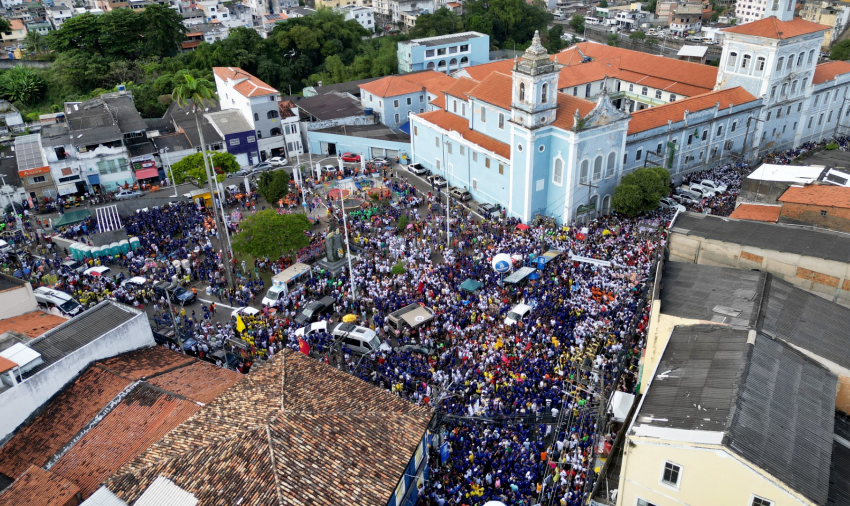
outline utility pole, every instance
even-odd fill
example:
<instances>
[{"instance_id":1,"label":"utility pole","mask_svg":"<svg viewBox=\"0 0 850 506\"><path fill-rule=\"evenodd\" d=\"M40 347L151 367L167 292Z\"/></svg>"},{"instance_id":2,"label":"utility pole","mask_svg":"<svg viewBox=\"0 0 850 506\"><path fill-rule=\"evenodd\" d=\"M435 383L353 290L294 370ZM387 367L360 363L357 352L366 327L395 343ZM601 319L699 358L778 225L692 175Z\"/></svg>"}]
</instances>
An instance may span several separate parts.
<instances>
[{"instance_id":1,"label":"utility pole","mask_svg":"<svg viewBox=\"0 0 850 506\"><path fill-rule=\"evenodd\" d=\"M176 324L176 317L173 310L170 294L166 293L165 297L168 303L172 324L173 329L175 332L181 352L185 355L186 353L182 342L182 338Z\"/></svg>"},{"instance_id":2,"label":"utility pole","mask_svg":"<svg viewBox=\"0 0 850 506\"><path fill-rule=\"evenodd\" d=\"M173 172L169 159L168 154L169 147L165 147L164 149L165 153L165 161L171 175L171 183L173 184L174 188L174 193L173 197L177 197L178 196L176 180L175 182Z\"/></svg>"},{"instance_id":3,"label":"utility pole","mask_svg":"<svg viewBox=\"0 0 850 506\"><path fill-rule=\"evenodd\" d=\"M590 206L591 196L592 190L600 186L592 184L593 183L589 181L585 183L579 183L580 186L587 186L588 188L587 204L585 214L587 218L587 222L591 221L590 220Z\"/></svg>"},{"instance_id":4,"label":"utility pole","mask_svg":"<svg viewBox=\"0 0 850 506\"><path fill-rule=\"evenodd\" d=\"M219 234L219 239L221 243L222 261L223 261L226 278L230 287L234 287L233 277L231 271L230 256L225 243L223 227L223 220L219 218L214 199L216 194L215 183L215 176L214 169L211 168L206 156L206 146L202 146L202 156L211 196L211 208L217 230Z\"/></svg>"}]
</instances>

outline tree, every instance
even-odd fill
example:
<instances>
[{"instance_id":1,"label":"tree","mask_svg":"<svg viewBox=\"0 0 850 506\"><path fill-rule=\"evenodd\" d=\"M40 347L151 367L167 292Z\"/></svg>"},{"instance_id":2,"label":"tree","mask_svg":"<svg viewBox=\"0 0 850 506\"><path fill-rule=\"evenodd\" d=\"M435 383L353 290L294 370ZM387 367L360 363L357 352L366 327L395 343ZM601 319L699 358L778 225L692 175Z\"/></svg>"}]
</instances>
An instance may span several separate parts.
<instances>
[{"instance_id":1,"label":"tree","mask_svg":"<svg viewBox=\"0 0 850 506\"><path fill-rule=\"evenodd\" d=\"M38 55L44 53L48 50L47 42L44 36L34 30L28 32L23 42L24 47L28 55Z\"/></svg>"},{"instance_id":2,"label":"tree","mask_svg":"<svg viewBox=\"0 0 850 506\"><path fill-rule=\"evenodd\" d=\"M599 8L607 8L608 6L608 4L606 0L601 0L598 5Z\"/></svg>"},{"instance_id":3,"label":"tree","mask_svg":"<svg viewBox=\"0 0 850 506\"><path fill-rule=\"evenodd\" d=\"M11 32L11 26L9 21L4 18L0 18L0 32L4 33L8 33Z\"/></svg>"},{"instance_id":4,"label":"tree","mask_svg":"<svg viewBox=\"0 0 850 506\"><path fill-rule=\"evenodd\" d=\"M585 17L578 14L574 14L569 21L569 25L575 33L579 34L584 32L585 28Z\"/></svg>"},{"instance_id":5,"label":"tree","mask_svg":"<svg viewBox=\"0 0 850 506\"><path fill-rule=\"evenodd\" d=\"M647 11L651 13L655 13L656 11L657 4L657 0L650 0L648 3L647 7Z\"/></svg>"},{"instance_id":6,"label":"tree","mask_svg":"<svg viewBox=\"0 0 850 506\"><path fill-rule=\"evenodd\" d=\"M416 38L436 36L460 32L464 30L462 19L453 12L445 7L442 7L432 14L423 14L417 17L414 28L410 30L411 37Z\"/></svg>"},{"instance_id":7,"label":"tree","mask_svg":"<svg viewBox=\"0 0 850 506\"><path fill-rule=\"evenodd\" d=\"M553 20L553 16L539 3L530 4L524 0L470 0L463 3L464 9L464 21L465 29L479 31L489 34L491 42L496 44L505 49L513 49L515 44L520 45L529 42L532 38L535 31L545 34L548 29L548 24Z\"/></svg>"},{"instance_id":8,"label":"tree","mask_svg":"<svg viewBox=\"0 0 850 506\"><path fill-rule=\"evenodd\" d=\"M275 206L279 200L285 197L289 192L289 183L290 179L285 170L275 170L277 171L265 172L260 175L258 182L258 192L270 205Z\"/></svg>"},{"instance_id":9,"label":"tree","mask_svg":"<svg viewBox=\"0 0 850 506\"><path fill-rule=\"evenodd\" d=\"M620 43L618 34L613 33L608 36L607 45L615 47L619 47Z\"/></svg>"},{"instance_id":10,"label":"tree","mask_svg":"<svg viewBox=\"0 0 850 506\"><path fill-rule=\"evenodd\" d=\"M11 102L19 102L27 105L38 102L42 99L45 89L45 84L41 77L34 72L31 68L18 65L0 75L0 94L5 98Z\"/></svg>"},{"instance_id":11,"label":"tree","mask_svg":"<svg viewBox=\"0 0 850 506\"><path fill-rule=\"evenodd\" d=\"M634 32L633 32L629 35L629 39L634 40L644 40L647 38L645 33L642 31L636 31Z\"/></svg>"},{"instance_id":12,"label":"tree","mask_svg":"<svg viewBox=\"0 0 850 506\"><path fill-rule=\"evenodd\" d=\"M624 176L621 180L621 184L615 190L612 204L617 211L630 216L646 211L650 211L656 209L661 198L668 194L669 189L670 175L666 169L659 167L647 167L638 169Z\"/></svg>"},{"instance_id":13,"label":"tree","mask_svg":"<svg viewBox=\"0 0 850 506\"><path fill-rule=\"evenodd\" d=\"M850 38L837 43L832 48L830 54L830 60L837 60L841 61L850 60Z\"/></svg>"},{"instance_id":14,"label":"tree","mask_svg":"<svg viewBox=\"0 0 850 506\"><path fill-rule=\"evenodd\" d=\"M185 37L187 30L182 21L182 16L174 10L157 3L150 3L140 15L146 30L143 34L145 43L143 52L148 55L161 56L173 55L178 52Z\"/></svg>"},{"instance_id":15,"label":"tree","mask_svg":"<svg viewBox=\"0 0 850 506\"><path fill-rule=\"evenodd\" d=\"M558 52L567 45L563 38L564 30L562 24L556 24L551 28L549 29L546 35L544 44L548 52L553 54Z\"/></svg>"},{"instance_id":16,"label":"tree","mask_svg":"<svg viewBox=\"0 0 850 506\"><path fill-rule=\"evenodd\" d=\"M204 161L200 152L187 156L172 165L172 170L174 174L174 178L179 185L183 183L187 180L193 180L201 189L208 181ZM214 152L212 155L212 162L216 170L216 180L222 183L225 179L227 174L235 172L239 170L239 165L235 157L231 153ZM219 173L219 168L222 173Z\"/></svg>"},{"instance_id":17,"label":"tree","mask_svg":"<svg viewBox=\"0 0 850 506\"><path fill-rule=\"evenodd\" d=\"M239 232L232 237L232 246L234 250L258 258L276 259L286 255L291 255L310 244L310 239L305 233L311 227L306 215L299 213L278 214L274 209L268 209L247 217L240 223Z\"/></svg>"}]
</instances>

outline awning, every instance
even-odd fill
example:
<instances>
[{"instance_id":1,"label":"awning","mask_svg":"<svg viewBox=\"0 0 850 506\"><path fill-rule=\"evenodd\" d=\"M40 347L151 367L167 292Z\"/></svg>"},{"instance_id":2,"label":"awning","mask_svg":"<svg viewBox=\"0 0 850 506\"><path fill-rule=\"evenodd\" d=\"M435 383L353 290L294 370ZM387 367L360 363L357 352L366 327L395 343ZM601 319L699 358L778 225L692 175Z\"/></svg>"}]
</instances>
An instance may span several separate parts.
<instances>
[{"instance_id":1,"label":"awning","mask_svg":"<svg viewBox=\"0 0 850 506\"><path fill-rule=\"evenodd\" d=\"M87 176L88 180L90 184L100 184L99 178L99 174L92 174Z\"/></svg>"},{"instance_id":2,"label":"awning","mask_svg":"<svg viewBox=\"0 0 850 506\"><path fill-rule=\"evenodd\" d=\"M410 121L408 121L399 126L400 130L408 135L410 135L411 134L411 130Z\"/></svg>"},{"instance_id":3,"label":"awning","mask_svg":"<svg viewBox=\"0 0 850 506\"><path fill-rule=\"evenodd\" d=\"M521 223L517 225L516 228L517 229L521 231L525 231L529 229L530 228L528 225Z\"/></svg>"},{"instance_id":4,"label":"awning","mask_svg":"<svg viewBox=\"0 0 850 506\"><path fill-rule=\"evenodd\" d=\"M91 216L91 213L86 209L77 210L69 211L65 212L58 220L53 223L54 227L64 226L74 224L82 221Z\"/></svg>"},{"instance_id":5,"label":"awning","mask_svg":"<svg viewBox=\"0 0 850 506\"><path fill-rule=\"evenodd\" d=\"M524 279L537 269L533 267L523 267L504 279L504 282L514 284L518 283Z\"/></svg>"},{"instance_id":6,"label":"awning","mask_svg":"<svg viewBox=\"0 0 850 506\"><path fill-rule=\"evenodd\" d=\"M148 169L143 169L135 171L135 176L137 180L152 178L159 178L159 174L157 168L146 168Z\"/></svg>"},{"instance_id":7,"label":"awning","mask_svg":"<svg viewBox=\"0 0 850 506\"><path fill-rule=\"evenodd\" d=\"M71 184L57 185L58 194L61 196L72 194L76 193L78 190L76 184L72 183Z\"/></svg>"},{"instance_id":8,"label":"awning","mask_svg":"<svg viewBox=\"0 0 850 506\"><path fill-rule=\"evenodd\" d=\"M460 286L460 288L469 292L473 292L480 288L483 284L481 282L474 280L470 278L465 280Z\"/></svg>"}]
</instances>

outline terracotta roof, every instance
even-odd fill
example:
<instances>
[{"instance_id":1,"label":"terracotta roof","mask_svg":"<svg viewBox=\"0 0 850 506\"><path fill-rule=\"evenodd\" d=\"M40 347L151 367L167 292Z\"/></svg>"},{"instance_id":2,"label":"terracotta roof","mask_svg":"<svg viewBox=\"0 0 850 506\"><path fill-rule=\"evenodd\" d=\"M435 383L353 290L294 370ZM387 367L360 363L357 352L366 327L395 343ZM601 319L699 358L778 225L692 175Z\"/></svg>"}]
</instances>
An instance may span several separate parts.
<instances>
[{"instance_id":1,"label":"terracotta roof","mask_svg":"<svg viewBox=\"0 0 850 506\"><path fill-rule=\"evenodd\" d=\"M292 350L286 350L248 376L166 436L132 464L124 467L106 482L106 487L127 503L133 503L157 477L163 475L207 505L230 505L234 497L243 498L244 504L276 504L287 505L386 504L431 420L431 412Z\"/></svg>"},{"instance_id":2,"label":"terracotta roof","mask_svg":"<svg viewBox=\"0 0 850 506\"><path fill-rule=\"evenodd\" d=\"M455 80L443 73L432 71L426 71L417 73L389 76L385 77L381 79L360 85L361 89L373 95L384 98L419 92L425 90L432 94L437 95L441 94L446 88L454 84Z\"/></svg>"},{"instance_id":3,"label":"terracotta roof","mask_svg":"<svg viewBox=\"0 0 850 506\"><path fill-rule=\"evenodd\" d=\"M481 81L494 72L498 72L509 75L513 67L514 61L513 59L506 59L479 65L471 66L465 68L460 72L465 72L470 78L476 81Z\"/></svg>"},{"instance_id":4,"label":"terracotta roof","mask_svg":"<svg viewBox=\"0 0 850 506\"><path fill-rule=\"evenodd\" d=\"M478 82L469 78L461 77L455 81L452 85L446 88L445 93L454 97L464 99L462 100L467 100L466 92L468 92L478 85Z\"/></svg>"},{"instance_id":5,"label":"terracotta roof","mask_svg":"<svg viewBox=\"0 0 850 506\"><path fill-rule=\"evenodd\" d=\"M195 40L191 41L182 42L180 46L184 49L190 49L198 47L203 41L199 40Z\"/></svg>"},{"instance_id":6,"label":"terracotta roof","mask_svg":"<svg viewBox=\"0 0 850 506\"><path fill-rule=\"evenodd\" d=\"M484 134L470 129L468 120L455 114L442 110L437 110L415 115L426 121L446 131L456 131L466 140L504 158L509 160L511 155L510 146Z\"/></svg>"},{"instance_id":7,"label":"terracotta roof","mask_svg":"<svg viewBox=\"0 0 850 506\"><path fill-rule=\"evenodd\" d=\"M445 109L446 105L446 100L445 95L439 95L434 98L430 103L432 105L436 107L441 109Z\"/></svg>"},{"instance_id":8,"label":"terracotta roof","mask_svg":"<svg viewBox=\"0 0 850 506\"><path fill-rule=\"evenodd\" d=\"M511 76L498 72L494 72L485 78L476 86L467 92L469 96L487 103L501 108L507 110L511 110L512 88L513 81Z\"/></svg>"},{"instance_id":9,"label":"terracotta roof","mask_svg":"<svg viewBox=\"0 0 850 506\"><path fill-rule=\"evenodd\" d=\"M0 356L0 373L3 373L13 369L18 366L18 364L4 357Z\"/></svg>"},{"instance_id":10,"label":"terracotta roof","mask_svg":"<svg viewBox=\"0 0 850 506\"><path fill-rule=\"evenodd\" d=\"M207 362L198 361L147 380L152 385L202 403L209 403L222 393L240 380L243 376L239 373L215 366Z\"/></svg>"},{"instance_id":11,"label":"terracotta roof","mask_svg":"<svg viewBox=\"0 0 850 506\"><path fill-rule=\"evenodd\" d=\"M558 109L555 121L552 122L552 125L563 129L569 129L573 127L575 122L574 119L575 111L578 110L580 115L584 117L597 105L593 102L566 94L562 93L558 93L557 97L558 101Z\"/></svg>"},{"instance_id":12,"label":"terracotta roof","mask_svg":"<svg viewBox=\"0 0 850 506\"><path fill-rule=\"evenodd\" d=\"M815 185L797 186L791 186L779 197L778 201L783 202L824 207L846 208L850 208L850 187L843 187L828 185Z\"/></svg>"},{"instance_id":13,"label":"terracotta roof","mask_svg":"<svg viewBox=\"0 0 850 506\"><path fill-rule=\"evenodd\" d=\"M233 89L246 97L252 97L275 94L279 92L266 83L254 76L237 67L214 67L213 70L216 76L225 81L241 81L233 86Z\"/></svg>"},{"instance_id":14,"label":"terracotta roof","mask_svg":"<svg viewBox=\"0 0 850 506\"><path fill-rule=\"evenodd\" d=\"M27 505L50 506L69 506L77 504L76 495L80 489L74 484L50 471L45 470L32 464L16 481L0 494L0 506L20 506Z\"/></svg>"},{"instance_id":15,"label":"terracotta roof","mask_svg":"<svg viewBox=\"0 0 850 506\"><path fill-rule=\"evenodd\" d=\"M634 134L662 126L667 124L668 120L681 121L686 111L694 112L710 108L719 102L721 110L727 108L731 105L739 105L753 101L758 100L741 87L735 87L679 100L666 104L634 112L629 123L628 134Z\"/></svg>"},{"instance_id":16,"label":"terracotta roof","mask_svg":"<svg viewBox=\"0 0 850 506\"><path fill-rule=\"evenodd\" d=\"M594 61L562 68L559 74L558 84L558 88L562 89L574 86L582 85L596 81L600 81L606 77L617 77L620 71L614 60L605 60L603 61ZM582 94L585 90L581 90Z\"/></svg>"},{"instance_id":17,"label":"terracotta roof","mask_svg":"<svg viewBox=\"0 0 850 506\"><path fill-rule=\"evenodd\" d=\"M730 218L754 221L759 221L776 223L779 218L781 210L781 206L774 206L751 204L741 204L730 214Z\"/></svg>"},{"instance_id":18,"label":"terracotta roof","mask_svg":"<svg viewBox=\"0 0 850 506\"><path fill-rule=\"evenodd\" d=\"M816 66L812 82L814 84L819 84L833 79L838 75L850 73L850 61L830 61Z\"/></svg>"},{"instance_id":19,"label":"terracotta roof","mask_svg":"<svg viewBox=\"0 0 850 506\"><path fill-rule=\"evenodd\" d=\"M84 498L92 494L104 480L125 463L131 460L172 429L202 408L194 402L171 395L142 382L128 394L109 414L72 446L51 469L55 473L70 480L78 485Z\"/></svg>"},{"instance_id":20,"label":"terracotta roof","mask_svg":"<svg viewBox=\"0 0 850 506\"><path fill-rule=\"evenodd\" d=\"M174 352L162 346L154 346L126 353L97 362L102 368L120 376L132 380L138 380L151 377L197 361L192 357Z\"/></svg>"},{"instance_id":21,"label":"terracotta roof","mask_svg":"<svg viewBox=\"0 0 850 506\"><path fill-rule=\"evenodd\" d=\"M802 35L828 30L832 28L828 26L806 20L800 17L796 17L789 21L781 21L774 16L771 16L760 20L724 29L723 32L741 34L773 39L786 39Z\"/></svg>"},{"instance_id":22,"label":"terracotta roof","mask_svg":"<svg viewBox=\"0 0 850 506\"><path fill-rule=\"evenodd\" d=\"M10 27L13 30L24 30L25 26L22 20L18 19L11 19L10 21L9 19Z\"/></svg>"},{"instance_id":23,"label":"terracotta roof","mask_svg":"<svg viewBox=\"0 0 850 506\"><path fill-rule=\"evenodd\" d=\"M31 422L27 424L0 449L0 472L12 478L19 476L30 465L43 466L108 403L125 388L130 384L129 380L117 376L96 366L88 369L67 388L57 395Z\"/></svg>"},{"instance_id":24,"label":"terracotta roof","mask_svg":"<svg viewBox=\"0 0 850 506\"><path fill-rule=\"evenodd\" d=\"M0 320L0 334L10 331L13 331L34 338L39 336L63 323L69 321L65 318L40 311L33 311L21 315Z\"/></svg>"}]
</instances>

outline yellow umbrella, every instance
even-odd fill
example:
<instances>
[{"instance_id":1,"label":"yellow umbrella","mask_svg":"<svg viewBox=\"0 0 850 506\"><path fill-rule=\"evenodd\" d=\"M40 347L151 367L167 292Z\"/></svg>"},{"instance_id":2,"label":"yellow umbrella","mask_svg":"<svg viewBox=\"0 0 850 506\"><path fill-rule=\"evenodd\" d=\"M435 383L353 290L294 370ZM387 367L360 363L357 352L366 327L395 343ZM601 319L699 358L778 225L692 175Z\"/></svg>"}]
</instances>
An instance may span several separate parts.
<instances>
[{"instance_id":1,"label":"yellow umbrella","mask_svg":"<svg viewBox=\"0 0 850 506\"><path fill-rule=\"evenodd\" d=\"M357 320L357 316L353 314L349 314L344 316L343 315L342 321L346 323L352 323L356 321Z\"/></svg>"}]
</instances>

